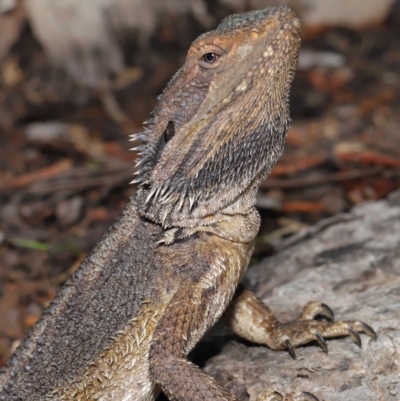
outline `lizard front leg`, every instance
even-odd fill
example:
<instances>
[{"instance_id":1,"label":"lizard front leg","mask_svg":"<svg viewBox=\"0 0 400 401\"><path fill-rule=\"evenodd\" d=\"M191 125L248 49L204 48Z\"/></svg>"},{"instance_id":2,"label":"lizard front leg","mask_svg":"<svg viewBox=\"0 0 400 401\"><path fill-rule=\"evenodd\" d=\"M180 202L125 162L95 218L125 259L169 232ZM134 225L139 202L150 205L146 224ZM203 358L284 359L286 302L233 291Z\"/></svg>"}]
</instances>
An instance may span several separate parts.
<instances>
[{"instance_id":1,"label":"lizard front leg","mask_svg":"<svg viewBox=\"0 0 400 401\"><path fill-rule=\"evenodd\" d=\"M317 301L309 302L303 309L301 316L293 322L283 323L279 322L270 309L250 291L239 286L233 300L225 314L224 319L236 334L254 343L265 345L275 350L287 350L293 358L297 357L293 348L315 341L320 345L324 352L329 352L324 338L330 338L344 336L350 336L355 343L361 347L361 339L359 333L364 333L376 340L376 334L372 328L363 322L355 320L339 322L333 322L333 313L327 305ZM314 319L317 316L324 316L328 321Z\"/></svg>"},{"instance_id":2,"label":"lizard front leg","mask_svg":"<svg viewBox=\"0 0 400 401\"><path fill-rule=\"evenodd\" d=\"M207 400L224 401L239 401L230 394L210 376L205 373L198 367L188 360L186 356L189 351L189 344L193 342L193 336L197 336L199 330L204 331L205 309L204 305L189 288L185 294L177 294L169 304L157 327L150 351L149 360L151 374L155 382L159 385L170 401L203 401Z\"/></svg>"},{"instance_id":3,"label":"lizard front leg","mask_svg":"<svg viewBox=\"0 0 400 401\"><path fill-rule=\"evenodd\" d=\"M239 401L211 377L190 361L186 357L193 345L208 327L207 321L210 316L206 305L193 289L187 288L184 294L177 294L170 303L158 325L151 345L149 358L150 372L155 383L157 383L171 401ZM290 393L284 397L275 392L260 394L259 401L319 401L316 397L309 393L303 392ZM207 298L210 300L210 293ZM221 300L222 304L226 300Z\"/></svg>"}]
</instances>

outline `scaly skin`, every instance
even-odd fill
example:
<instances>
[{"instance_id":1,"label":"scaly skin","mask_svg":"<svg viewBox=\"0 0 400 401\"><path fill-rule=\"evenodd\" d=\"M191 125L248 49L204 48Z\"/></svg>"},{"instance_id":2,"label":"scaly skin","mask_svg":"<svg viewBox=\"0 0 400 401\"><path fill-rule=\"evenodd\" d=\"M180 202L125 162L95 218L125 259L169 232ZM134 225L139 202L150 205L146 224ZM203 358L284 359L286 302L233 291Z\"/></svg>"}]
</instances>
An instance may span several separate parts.
<instances>
[{"instance_id":1,"label":"scaly skin","mask_svg":"<svg viewBox=\"0 0 400 401\"><path fill-rule=\"evenodd\" d=\"M225 318L234 331L251 341L268 345L275 349L287 349L294 356L294 347L316 339L324 346L323 336L352 335L358 342L359 336L352 326L373 336L373 330L359 322L344 323L318 322L313 319L316 314L331 315L330 310L319 302L308 305L298 322L282 325L252 293L237 287L248 265L259 224L259 216L254 207L257 188L281 154L289 122L288 95L295 69L300 41L300 22L286 6L227 17L215 31L204 34L192 44L185 63L163 93L145 132L132 138L143 143L138 147L142 155L138 171L139 189L118 220L63 288L4 368L0 377L0 401L27 401L118 400L153 401L161 389L173 401L235 401L234 397L211 378L186 359L186 355L223 313L234 296ZM313 400L312 394L288 394L286 400ZM264 400L283 397L273 393Z\"/></svg>"}]
</instances>

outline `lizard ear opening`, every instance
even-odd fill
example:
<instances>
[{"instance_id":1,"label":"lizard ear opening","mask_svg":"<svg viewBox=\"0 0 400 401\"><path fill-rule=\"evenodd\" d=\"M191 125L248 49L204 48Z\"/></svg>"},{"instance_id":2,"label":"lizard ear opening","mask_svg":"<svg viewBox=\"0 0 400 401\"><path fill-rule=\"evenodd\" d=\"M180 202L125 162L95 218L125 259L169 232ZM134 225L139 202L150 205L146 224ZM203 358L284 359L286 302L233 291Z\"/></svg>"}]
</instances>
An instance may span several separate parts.
<instances>
[{"instance_id":1,"label":"lizard ear opening","mask_svg":"<svg viewBox=\"0 0 400 401\"><path fill-rule=\"evenodd\" d=\"M156 155L154 158L154 164L158 163L158 162L165 147L168 142L174 137L175 133L175 125L173 121L169 121L163 133L159 139L157 149Z\"/></svg>"},{"instance_id":2,"label":"lizard ear opening","mask_svg":"<svg viewBox=\"0 0 400 401\"><path fill-rule=\"evenodd\" d=\"M174 137L175 133L175 125L173 121L170 121L167 126L164 132L164 136L165 144L167 143Z\"/></svg>"}]
</instances>

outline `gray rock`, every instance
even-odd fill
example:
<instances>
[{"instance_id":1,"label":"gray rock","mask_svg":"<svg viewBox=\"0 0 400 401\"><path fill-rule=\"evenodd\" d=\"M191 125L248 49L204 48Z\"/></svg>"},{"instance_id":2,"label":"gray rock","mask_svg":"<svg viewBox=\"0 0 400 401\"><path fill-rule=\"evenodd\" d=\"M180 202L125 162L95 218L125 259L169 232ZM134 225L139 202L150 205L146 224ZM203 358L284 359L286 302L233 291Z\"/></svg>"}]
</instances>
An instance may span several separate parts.
<instances>
[{"instance_id":1,"label":"gray rock","mask_svg":"<svg viewBox=\"0 0 400 401\"><path fill-rule=\"evenodd\" d=\"M358 319L370 324L378 334L377 342L362 334L363 346L360 350L348 337L328 341L329 355L324 354L317 344L296 349L297 360L293 360L287 352L276 352L261 346L253 346L230 340L219 355L209 361L205 369L240 398L254 401L261 392L273 390L283 393L294 391L309 391L325 401L374 401L378 400L395 401L400 400L400 192L395 192L388 199L354 208L352 212L321 223L318 227L309 228L299 236L296 244L284 248L281 252L250 269L246 281L283 322L297 317L306 303L312 300L319 300L331 306L335 313L336 320Z\"/></svg>"}]
</instances>

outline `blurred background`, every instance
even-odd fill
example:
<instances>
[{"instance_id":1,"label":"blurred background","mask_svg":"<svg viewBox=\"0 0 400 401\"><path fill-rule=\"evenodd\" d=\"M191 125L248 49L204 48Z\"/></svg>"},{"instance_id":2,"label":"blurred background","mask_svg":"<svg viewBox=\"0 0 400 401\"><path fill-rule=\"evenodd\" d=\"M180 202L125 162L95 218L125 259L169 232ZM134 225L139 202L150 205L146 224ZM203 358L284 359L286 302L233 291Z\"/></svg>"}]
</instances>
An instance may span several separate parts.
<instances>
[{"instance_id":1,"label":"blurred background","mask_svg":"<svg viewBox=\"0 0 400 401\"><path fill-rule=\"evenodd\" d=\"M0 0L0 367L11 354L28 329L34 324L60 287L111 225L135 190L131 182L136 154L129 151L128 135L142 130L142 124L156 104L156 97L183 62L190 43L202 32L214 28L223 17L229 14L281 4L291 5L303 21L304 35L297 73L291 94L292 125L284 154L259 193L258 205L263 220L252 263L275 252L281 241L306 226L350 210L353 205L380 199L400 186L400 79L400 2L392 0L187 0Z\"/></svg>"}]
</instances>

